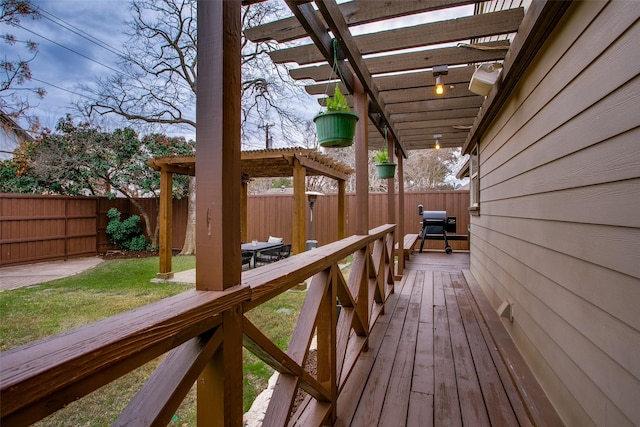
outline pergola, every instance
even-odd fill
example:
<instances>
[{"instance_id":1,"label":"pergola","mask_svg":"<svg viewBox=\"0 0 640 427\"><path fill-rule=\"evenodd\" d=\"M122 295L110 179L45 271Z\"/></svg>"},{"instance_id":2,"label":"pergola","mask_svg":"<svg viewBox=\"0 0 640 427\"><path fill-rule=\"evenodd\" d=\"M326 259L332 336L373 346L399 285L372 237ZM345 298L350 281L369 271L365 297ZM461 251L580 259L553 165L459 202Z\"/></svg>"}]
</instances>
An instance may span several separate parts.
<instances>
[{"instance_id":1,"label":"pergola","mask_svg":"<svg viewBox=\"0 0 640 427\"><path fill-rule=\"evenodd\" d=\"M247 242L247 205L248 183L252 178L293 177L294 207L292 214L293 237L292 248L294 253L301 253L305 247L305 176L325 176L338 181L338 239L344 238L346 231L346 181L353 170L349 167L312 149L304 148L284 148L263 150L245 151L241 152L241 175L242 187L240 212L241 240ZM148 165L161 174L159 221L159 244L160 264L157 278L166 279L173 277L172 266L172 244L171 240L172 218L172 174L195 176L196 170L196 156L171 156L153 158L148 161Z\"/></svg>"}]
</instances>

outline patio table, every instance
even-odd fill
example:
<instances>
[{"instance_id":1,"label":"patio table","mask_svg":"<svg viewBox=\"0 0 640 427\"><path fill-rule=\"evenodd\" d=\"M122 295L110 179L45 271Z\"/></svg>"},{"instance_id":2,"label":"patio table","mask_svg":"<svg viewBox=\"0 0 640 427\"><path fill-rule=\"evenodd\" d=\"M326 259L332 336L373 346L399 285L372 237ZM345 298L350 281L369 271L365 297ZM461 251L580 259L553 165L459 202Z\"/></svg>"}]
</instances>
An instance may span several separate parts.
<instances>
[{"instance_id":1,"label":"patio table","mask_svg":"<svg viewBox=\"0 0 640 427\"><path fill-rule=\"evenodd\" d=\"M256 267L256 259L257 253L263 250L270 249L283 246L283 243L267 242L259 241L254 244L254 242L242 243L241 248L242 251L247 251L252 252L253 267Z\"/></svg>"}]
</instances>

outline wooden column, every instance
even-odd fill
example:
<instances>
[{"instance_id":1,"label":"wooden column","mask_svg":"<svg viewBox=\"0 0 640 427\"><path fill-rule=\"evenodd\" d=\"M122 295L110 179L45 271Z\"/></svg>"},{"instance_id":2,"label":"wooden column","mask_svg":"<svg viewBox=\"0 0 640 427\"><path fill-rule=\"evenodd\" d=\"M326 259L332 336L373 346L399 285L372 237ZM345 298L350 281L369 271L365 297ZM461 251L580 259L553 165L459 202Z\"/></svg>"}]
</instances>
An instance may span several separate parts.
<instances>
[{"instance_id":1,"label":"wooden column","mask_svg":"<svg viewBox=\"0 0 640 427\"><path fill-rule=\"evenodd\" d=\"M159 271L156 278L163 279L169 279L173 277L172 266L172 177L172 173L167 172L163 167L160 172L160 193L159 216Z\"/></svg>"},{"instance_id":2,"label":"wooden column","mask_svg":"<svg viewBox=\"0 0 640 427\"><path fill-rule=\"evenodd\" d=\"M404 179L403 164L403 156L400 150L398 149L399 154L397 156L398 168L398 185L399 189L398 194L398 214L399 220L397 223L396 231L399 250L397 251L398 257L398 275L403 275L405 264L403 245L405 232L405 223L404 225L405 211Z\"/></svg>"},{"instance_id":3,"label":"wooden column","mask_svg":"<svg viewBox=\"0 0 640 427\"><path fill-rule=\"evenodd\" d=\"M388 218L387 223L396 223L395 200L395 177L387 178L388 208ZM395 142L393 136L389 136L387 143L387 151L390 157L389 161L394 162L395 148Z\"/></svg>"},{"instance_id":4,"label":"wooden column","mask_svg":"<svg viewBox=\"0 0 640 427\"><path fill-rule=\"evenodd\" d=\"M241 44L241 0L211 1L199 0L197 5L198 33L198 81L196 111L197 128L196 177L197 196L196 213L196 289L221 291L240 284L241 276L240 220L241 166L240 124L241 92L240 54ZM242 307L238 305L223 314L223 341L221 347L199 377L197 407L199 426L242 426L243 407L242 394Z\"/></svg>"},{"instance_id":5,"label":"wooden column","mask_svg":"<svg viewBox=\"0 0 640 427\"><path fill-rule=\"evenodd\" d=\"M306 197L305 192L306 186L305 182L306 178L306 170L297 159L293 159L293 189L294 195L293 218L292 243L292 250L295 255L305 251L306 231Z\"/></svg>"},{"instance_id":6,"label":"wooden column","mask_svg":"<svg viewBox=\"0 0 640 427\"><path fill-rule=\"evenodd\" d=\"M211 361L206 365L197 382L197 427L213 427L242 426L243 419L242 372L242 308L240 304L223 313L223 344L215 353ZM238 385L235 373L240 372ZM229 350L230 348L239 349L239 352ZM239 405L239 410L230 410Z\"/></svg>"},{"instance_id":7,"label":"wooden column","mask_svg":"<svg viewBox=\"0 0 640 427\"><path fill-rule=\"evenodd\" d=\"M360 83L356 80L355 84L356 88L353 94L354 109L360 118L356 124L355 141L356 196L355 235L367 235L369 232L369 224L368 219L369 215L368 202L369 204L368 157L368 98Z\"/></svg>"},{"instance_id":8,"label":"wooden column","mask_svg":"<svg viewBox=\"0 0 640 427\"><path fill-rule=\"evenodd\" d=\"M346 181L340 179L338 182L338 240L342 239L346 237Z\"/></svg>"},{"instance_id":9,"label":"wooden column","mask_svg":"<svg viewBox=\"0 0 640 427\"><path fill-rule=\"evenodd\" d=\"M319 306L317 325L317 380L327 388L331 394L331 401L332 407L327 420L330 426L335 423L337 416L337 382L336 349L337 344L336 339L337 307L336 309L337 289L337 276L336 267L330 267L328 276L329 282L326 287L325 293Z\"/></svg>"},{"instance_id":10,"label":"wooden column","mask_svg":"<svg viewBox=\"0 0 640 427\"><path fill-rule=\"evenodd\" d=\"M222 290L239 284L241 274L240 221L239 217L241 185L240 105L241 101L240 48L241 29L240 16L241 0L222 1L198 1L198 56L197 125L196 136L198 143L196 155L197 220L196 290Z\"/></svg>"},{"instance_id":11,"label":"wooden column","mask_svg":"<svg viewBox=\"0 0 640 427\"><path fill-rule=\"evenodd\" d=\"M241 195L240 209L241 229L241 242L248 242L248 186L249 178L243 175L241 181L242 188Z\"/></svg>"}]
</instances>

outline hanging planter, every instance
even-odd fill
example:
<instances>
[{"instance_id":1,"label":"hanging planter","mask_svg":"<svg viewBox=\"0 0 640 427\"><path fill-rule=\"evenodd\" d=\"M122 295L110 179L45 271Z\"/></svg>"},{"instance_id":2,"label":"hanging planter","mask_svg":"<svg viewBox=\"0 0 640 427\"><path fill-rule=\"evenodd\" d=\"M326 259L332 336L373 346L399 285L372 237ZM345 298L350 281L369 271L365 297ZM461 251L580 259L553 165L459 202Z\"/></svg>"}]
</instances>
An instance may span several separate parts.
<instances>
[{"instance_id":1,"label":"hanging planter","mask_svg":"<svg viewBox=\"0 0 640 427\"><path fill-rule=\"evenodd\" d=\"M350 112L323 112L314 117L319 144L324 147L347 147L352 145L355 133L355 128L358 118L357 114Z\"/></svg>"},{"instance_id":2,"label":"hanging planter","mask_svg":"<svg viewBox=\"0 0 640 427\"><path fill-rule=\"evenodd\" d=\"M385 179L394 178L395 174L396 164L389 161L388 154L386 147L383 150L376 152L374 156L376 163L377 177L380 179Z\"/></svg>"},{"instance_id":3,"label":"hanging planter","mask_svg":"<svg viewBox=\"0 0 640 427\"><path fill-rule=\"evenodd\" d=\"M350 111L346 99L336 83L334 97L327 100L327 111L320 113L314 117L319 145L325 147L347 147L352 145L354 136L356 123L359 119L358 115Z\"/></svg>"}]
</instances>

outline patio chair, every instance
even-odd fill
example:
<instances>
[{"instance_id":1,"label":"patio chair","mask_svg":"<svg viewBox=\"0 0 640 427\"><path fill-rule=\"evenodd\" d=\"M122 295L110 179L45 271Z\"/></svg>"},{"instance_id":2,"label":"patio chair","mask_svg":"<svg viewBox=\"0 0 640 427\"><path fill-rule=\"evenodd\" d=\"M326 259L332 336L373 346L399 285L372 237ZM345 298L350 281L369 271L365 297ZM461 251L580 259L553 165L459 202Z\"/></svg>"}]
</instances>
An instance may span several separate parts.
<instances>
[{"instance_id":1,"label":"patio chair","mask_svg":"<svg viewBox=\"0 0 640 427\"><path fill-rule=\"evenodd\" d=\"M242 251L242 265L248 264L249 266L250 269L251 267L251 262L253 258L253 253L249 251Z\"/></svg>"},{"instance_id":2,"label":"patio chair","mask_svg":"<svg viewBox=\"0 0 640 427\"><path fill-rule=\"evenodd\" d=\"M286 244L279 248L280 254L280 259L284 259L289 257L291 252L291 249L292 245L290 244Z\"/></svg>"},{"instance_id":3,"label":"patio chair","mask_svg":"<svg viewBox=\"0 0 640 427\"><path fill-rule=\"evenodd\" d=\"M262 250L256 256L256 264L261 263L265 264L277 261L280 259L280 252L283 247L279 246L274 248Z\"/></svg>"}]
</instances>

